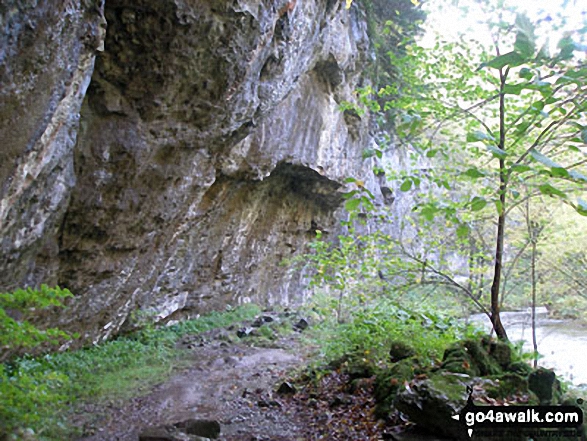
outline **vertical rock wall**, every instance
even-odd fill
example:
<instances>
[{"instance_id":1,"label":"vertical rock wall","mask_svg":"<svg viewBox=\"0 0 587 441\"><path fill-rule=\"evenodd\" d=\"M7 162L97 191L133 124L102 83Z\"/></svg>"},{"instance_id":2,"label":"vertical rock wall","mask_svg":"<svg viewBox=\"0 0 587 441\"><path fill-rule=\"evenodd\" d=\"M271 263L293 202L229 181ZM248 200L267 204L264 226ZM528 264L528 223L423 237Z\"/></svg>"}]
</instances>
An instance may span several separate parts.
<instances>
[{"instance_id":1,"label":"vertical rock wall","mask_svg":"<svg viewBox=\"0 0 587 441\"><path fill-rule=\"evenodd\" d=\"M301 251L316 229L335 231L335 212L340 205L340 183L348 176L363 176L373 187L372 174L360 156L369 141L367 119L338 110L342 100L354 101L353 90L361 84L369 47L365 26L355 9L348 10L337 0L190 0L107 0L103 9L108 26L102 53L98 56L81 111L81 122L77 131L77 117L99 38L99 22L101 5L78 5L79 30L51 6L46 8L52 34L41 38L47 45L56 40L59 50L69 54L66 64L48 59L44 115L22 114L31 130L11 140L13 167L2 168L2 215L12 223L2 223L3 251L14 257L2 261L3 287L56 281L76 293L70 314L60 322L85 331L85 336L96 340L117 331L134 309L143 308L164 319L250 300L268 303L299 302L304 288L299 280L288 275L279 262ZM39 204L47 207L44 227L39 229L32 213L39 213ZM52 146L50 155L39 131L42 117ZM21 102L9 116L16 119L26 106ZM22 99L36 100L34 83ZM38 162L32 177L23 172ZM63 119L51 119L62 108ZM53 35L60 25L65 36ZM36 188L41 196L35 198L30 189ZM4 94L13 100L15 92Z\"/></svg>"},{"instance_id":2,"label":"vertical rock wall","mask_svg":"<svg viewBox=\"0 0 587 441\"><path fill-rule=\"evenodd\" d=\"M93 70L95 54L100 50L105 30L105 24L100 1L41 0L7 0L0 3L0 286L0 290L9 290L26 285L34 285L40 282L56 282L58 243L58 233L75 179L73 168L73 155L79 122L79 113Z\"/></svg>"}]
</instances>

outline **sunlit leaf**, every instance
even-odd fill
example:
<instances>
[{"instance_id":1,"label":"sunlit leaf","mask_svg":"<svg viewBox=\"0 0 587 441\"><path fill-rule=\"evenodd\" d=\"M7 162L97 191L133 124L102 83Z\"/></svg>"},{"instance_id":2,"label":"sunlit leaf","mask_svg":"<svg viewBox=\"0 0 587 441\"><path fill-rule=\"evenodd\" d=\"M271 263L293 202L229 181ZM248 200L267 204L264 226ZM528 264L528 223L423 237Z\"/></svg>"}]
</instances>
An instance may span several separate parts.
<instances>
[{"instance_id":1,"label":"sunlit leaf","mask_svg":"<svg viewBox=\"0 0 587 441\"><path fill-rule=\"evenodd\" d=\"M506 157L507 153L502 149L493 144L486 144L487 149L494 155L492 156L502 159Z\"/></svg>"},{"instance_id":2,"label":"sunlit leaf","mask_svg":"<svg viewBox=\"0 0 587 441\"><path fill-rule=\"evenodd\" d=\"M557 163L553 161L549 158L534 149L533 148L530 152L531 156L537 161L549 167L554 168L561 168L561 166Z\"/></svg>"},{"instance_id":3,"label":"sunlit leaf","mask_svg":"<svg viewBox=\"0 0 587 441\"><path fill-rule=\"evenodd\" d=\"M434 219L435 215L438 211L438 208L437 208L433 206L429 205L424 207L423 207L420 213L427 221L431 221Z\"/></svg>"},{"instance_id":4,"label":"sunlit leaf","mask_svg":"<svg viewBox=\"0 0 587 441\"><path fill-rule=\"evenodd\" d=\"M514 46L515 50L524 58L529 59L534 55L535 49L535 43L534 26L530 20L525 15L519 14L516 18L515 24L517 29L516 36L516 40Z\"/></svg>"},{"instance_id":5,"label":"sunlit leaf","mask_svg":"<svg viewBox=\"0 0 587 441\"><path fill-rule=\"evenodd\" d=\"M529 171L533 170L532 169L530 166L518 164L515 164L511 166L511 170L514 172L519 173L523 173Z\"/></svg>"},{"instance_id":6,"label":"sunlit leaf","mask_svg":"<svg viewBox=\"0 0 587 441\"><path fill-rule=\"evenodd\" d=\"M464 174L464 175L474 179L475 179L487 176L482 172L476 168L469 168Z\"/></svg>"},{"instance_id":7,"label":"sunlit leaf","mask_svg":"<svg viewBox=\"0 0 587 441\"><path fill-rule=\"evenodd\" d=\"M355 190L345 193L342 194L343 199L349 199L353 197L354 195L358 193L358 190Z\"/></svg>"},{"instance_id":8,"label":"sunlit leaf","mask_svg":"<svg viewBox=\"0 0 587 441\"><path fill-rule=\"evenodd\" d=\"M514 67L524 63L525 59L522 55L514 51L498 56L488 62L481 64L477 71L485 67L488 67L496 69L500 69L506 66Z\"/></svg>"},{"instance_id":9,"label":"sunlit leaf","mask_svg":"<svg viewBox=\"0 0 587 441\"><path fill-rule=\"evenodd\" d=\"M581 199L579 199L578 198L577 205L575 208L578 213L584 216L587 216L587 202Z\"/></svg>"},{"instance_id":10,"label":"sunlit leaf","mask_svg":"<svg viewBox=\"0 0 587 441\"><path fill-rule=\"evenodd\" d=\"M493 201L496 207L498 214L501 215L503 214L503 205L501 201L502 200L497 199Z\"/></svg>"},{"instance_id":11,"label":"sunlit leaf","mask_svg":"<svg viewBox=\"0 0 587 441\"><path fill-rule=\"evenodd\" d=\"M521 84L512 85L507 83L504 87L504 93L506 94L510 94L519 95L525 86Z\"/></svg>"},{"instance_id":12,"label":"sunlit leaf","mask_svg":"<svg viewBox=\"0 0 587 441\"><path fill-rule=\"evenodd\" d=\"M410 179L406 179L402 184L400 187L400 190L404 192L405 192L409 191L412 187L412 180Z\"/></svg>"},{"instance_id":13,"label":"sunlit leaf","mask_svg":"<svg viewBox=\"0 0 587 441\"><path fill-rule=\"evenodd\" d=\"M544 184L543 184L538 187L540 192L545 195L552 196L558 196L562 198L566 198L568 196L564 192L558 189L547 183L546 183Z\"/></svg>"},{"instance_id":14,"label":"sunlit leaf","mask_svg":"<svg viewBox=\"0 0 587 441\"><path fill-rule=\"evenodd\" d=\"M530 80L534 75L534 74L531 69L525 67L521 69L519 73L519 77L522 78Z\"/></svg>"},{"instance_id":15,"label":"sunlit leaf","mask_svg":"<svg viewBox=\"0 0 587 441\"><path fill-rule=\"evenodd\" d=\"M494 141L493 137L481 131L475 131L467 134L466 141L469 142L487 141Z\"/></svg>"},{"instance_id":16,"label":"sunlit leaf","mask_svg":"<svg viewBox=\"0 0 587 441\"><path fill-rule=\"evenodd\" d=\"M551 175L554 177L560 177L565 178L569 176L569 173L566 168L562 167L555 167L551 168Z\"/></svg>"},{"instance_id":17,"label":"sunlit leaf","mask_svg":"<svg viewBox=\"0 0 587 441\"><path fill-rule=\"evenodd\" d=\"M350 212L355 211L356 211L361 202L360 199L349 199L345 204L345 209Z\"/></svg>"},{"instance_id":18,"label":"sunlit leaf","mask_svg":"<svg viewBox=\"0 0 587 441\"><path fill-rule=\"evenodd\" d=\"M587 176L583 175L582 173L578 172L575 170L569 170L568 173L570 177L578 181L587 182Z\"/></svg>"},{"instance_id":19,"label":"sunlit leaf","mask_svg":"<svg viewBox=\"0 0 587 441\"><path fill-rule=\"evenodd\" d=\"M470 203L472 212L473 211L479 211L483 209L487 204L487 202L484 198L477 196L472 199Z\"/></svg>"},{"instance_id":20,"label":"sunlit leaf","mask_svg":"<svg viewBox=\"0 0 587 441\"><path fill-rule=\"evenodd\" d=\"M458 238L460 239L464 239L468 237L469 233L469 228L466 224L462 224L457 228L456 233Z\"/></svg>"}]
</instances>

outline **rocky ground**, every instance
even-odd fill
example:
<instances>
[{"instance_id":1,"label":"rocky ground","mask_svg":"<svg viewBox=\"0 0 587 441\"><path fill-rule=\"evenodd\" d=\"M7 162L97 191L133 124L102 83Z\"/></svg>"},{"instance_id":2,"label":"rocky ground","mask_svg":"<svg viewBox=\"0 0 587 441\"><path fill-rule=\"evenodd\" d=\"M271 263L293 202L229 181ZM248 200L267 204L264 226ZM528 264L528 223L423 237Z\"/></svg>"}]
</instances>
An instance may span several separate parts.
<instances>
[{"instance_id":1,"label":"rocky ground","mask_svg":"<svg viewBox=\"0 0 587 441\"><path fill-rule=\"evenodd\" d=\"M190 365L167 381L157 386L148 394L122 402L106 404L85 404L78 414L78 423L85 433L83 441L163 441L217 439L231 441L363 440L397 440L436 439L408 432L400 433L407 427L404 421L396 421L395 427L387 427L374 416L373 377L352 382L348 375L335 368L319 380L304 374L306 367L316 352L301 338L307 323L297 317L291 322L294 331L274 339L264 338L268 334L259 329L259 322L282 319L270 313L259 318L256 323L212 331L202 335L184 338L179 344L190 352Z\"/></svg>"},{"instance_id":2,"label":"rocky ground","mask_svg":"<svg viewBox=\"0 0 587 441\"><path fill-rule=\"evenodd\" d=\"M462 426L451 418L467 403L470 388L474 402L483 405L549 404L562 402L560 386L553 372L542 368L533 370L524 363L512 361L510 347L485 337L480 340L468 339L454 344L446 350L441 365L421 367L411 348L403 342L391 343L389 367L376 373L368 365L350 364L344 358L317 372L308 367L317 352L303 337L309 322L295 314L286 315L266 312L254 321L183 338L178 345L188 352L188 366L146 394L126 401L107 404L86 404L78 411L77 422L84 432L83 441L201 441L212 439L231 441L293 441L304 440L361 441L365 440L434 441L444 439L428 433L442 434L450 439L469 439ZM528 439L517 432L511 439L518 441ZM427 428L430 433L418 432L419 427Z\"/></svg>"},{"instance_id":3,"label":"rocky ground","mask_svg":"<svg viewBox=\"0 0 587 441\"><path fill-rule=\"evenodd\" d=\"M89 441L137 440L142 433L145 440L150 438L146 435L159 431L153 429L192 419L219 422L221 431L220 439L227 440L295 440L306 424L302 415L293 415L285 409L276 392L276 387L287 378L288 373L305 365L310 350L301 348L299 331L272 341L253 337L258 329L251 327L214 330L203 335L184 338L180 344L189 351L189 366L164 383L157 386L148 394L121 403L113 404L105 408L101 405L85 405L80 422L88 436L81 439Z\"/></svg>"}]
</instances>

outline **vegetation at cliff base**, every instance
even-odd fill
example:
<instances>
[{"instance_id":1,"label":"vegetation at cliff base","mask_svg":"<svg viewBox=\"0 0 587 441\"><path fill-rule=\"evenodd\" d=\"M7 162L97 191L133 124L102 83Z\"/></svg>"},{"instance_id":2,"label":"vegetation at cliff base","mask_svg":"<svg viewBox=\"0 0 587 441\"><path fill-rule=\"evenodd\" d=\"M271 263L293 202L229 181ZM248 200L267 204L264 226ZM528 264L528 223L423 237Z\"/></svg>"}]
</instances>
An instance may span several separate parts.
<instances>
[{"instance_id":1,"label":"vegetation at cliff base","mask_svg":"<svg viewBox=\"0 0 587 441\"><path fill-rule=\"evenodd\" d=\"M175 344L183 335L196 334L253 318L261 311L253 304L234 309L229 308L224 312L216 312L171 326L157 329L151 326L139 331L96 346L91 346L80 350L11 359L0 365L0 435L24 436L28 430L38 439L67 439L73 431L82 429L69 426L70 412L75 406L87 400L98 403L104 400L122 399L148 392L151 386L168 378L173 371L185 365L185 355ZM35 328L32 335L43 334L41 330ZM33 295L35 290L27 290L28 294Z\"/></svg>"}]
</instances>

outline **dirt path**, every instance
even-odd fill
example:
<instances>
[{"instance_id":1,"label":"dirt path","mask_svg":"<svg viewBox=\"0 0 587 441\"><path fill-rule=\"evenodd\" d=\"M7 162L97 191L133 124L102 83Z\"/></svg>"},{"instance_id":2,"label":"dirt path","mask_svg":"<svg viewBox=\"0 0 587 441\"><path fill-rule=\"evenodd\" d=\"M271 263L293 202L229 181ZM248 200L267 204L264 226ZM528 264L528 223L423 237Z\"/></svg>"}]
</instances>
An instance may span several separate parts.
<instances>
[{"instance_id":1,"label":"dirt path","mask_svg":"<svg viewBox=\"0 0 587 441\"><path fill-rule=\"evenodd\" d=\"M149 394L109 407L93 408L89 405L85 412L96 413L92 425L98 428L95 434L82 440L89 441L136 441L144 428L176 423L190 419L206 419L217 420L221 426L220 440L232 441L291 440L306 439L302 433L305 426L304 416L284 409L275 390L291 371L305 364L308 351L302 351L298 333L280 339L272 348L256 347L240 342L231 344L215 339L191 348L191 366L157 387Z\"/></svg>"}]
</instances>

